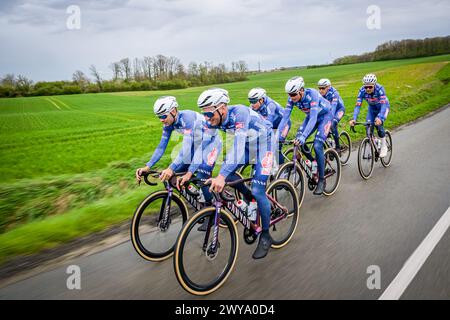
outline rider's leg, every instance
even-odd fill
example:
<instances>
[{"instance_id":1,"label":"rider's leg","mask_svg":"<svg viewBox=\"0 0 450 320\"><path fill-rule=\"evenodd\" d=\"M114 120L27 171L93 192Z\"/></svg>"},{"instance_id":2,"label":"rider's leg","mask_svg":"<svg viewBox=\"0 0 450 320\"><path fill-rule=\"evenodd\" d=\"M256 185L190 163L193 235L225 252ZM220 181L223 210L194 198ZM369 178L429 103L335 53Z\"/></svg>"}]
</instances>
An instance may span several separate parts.
<instances>
[{"instance_id":1,"label":"rider's leg","mask_svg":"<svg viewBox=\"0 0 450 320\"><path fill-rule=\"evenodd\" d=\"M281 166L284 163L285 159L283 155L282 149L283 145L280 143L279 142L278 148L279 156L279 160L278 164ZM284 129L282 133L283 136L286 137L287 137L289 130L290 132L291 124L291 120L289 120L287 125ZM278 135L273 135L274 137L278 137Z\"/></svg>"},{"instance_id":2,"label":"rider's leg","mask_svg":"<svg viewBox=\"0 0 450 320\"><path fill-rule=\"evenodd\" d=\"M336 148L337 149L341 148L340 147L339 140L338 123L337 121L333 120L331 130L331 132L333 136L335 142Z\"/></svg>"},{"instance_id":3,"label":"rider's leg","mask_svg":"<svg viewBox=\"0 0 450 320\"><path fill-rule=\"evenodd\" d=\"M255 166L255 174L252 181L252 192L256 200L261 218L263 230L259 238L258 245L253 254L253 258L256 259L264 258L267 254L272 242L269 231L270 221L271 205L266 194L266 183L271 171L273 160L273 152L266 152L262 161L258 162Z\"/></svg>"},{"instance_id":4,"label":"rider's leg","mask_svg":"<svg viewBox=\"0 0 450 320\"><path fill-rule=\"evenodd\" d=\"M314 142L314 147L316 155L317 164L318 170L319 181L315 191L314 192L315 195L320 195L323 193L325 185L325 178L324 180L325 172L325 166L324 147L324 143L328 135L331 128L332 122L332 116L325 116L318 121L318 127Z\"/></svg>"}]
</instances>

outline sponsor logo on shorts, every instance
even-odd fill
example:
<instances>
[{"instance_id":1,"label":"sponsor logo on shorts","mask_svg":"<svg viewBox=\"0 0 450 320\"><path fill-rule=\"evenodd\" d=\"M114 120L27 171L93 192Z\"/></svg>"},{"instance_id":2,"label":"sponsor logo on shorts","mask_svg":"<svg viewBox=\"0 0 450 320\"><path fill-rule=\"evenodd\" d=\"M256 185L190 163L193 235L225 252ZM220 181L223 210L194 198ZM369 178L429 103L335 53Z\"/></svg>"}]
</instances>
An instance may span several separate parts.
<instances>
[{"instance_id":1,"label":"sponsor logo on shorts","mask_svg":"<svg viewBox=\"0 0 450 320\"><path fill-rule=\"evenodd\" d=\"M269 151L268 153L267 151L262 161L262 175L270 175L272 169L273 163L273 153Z\"/></svg>"}]
</instances>

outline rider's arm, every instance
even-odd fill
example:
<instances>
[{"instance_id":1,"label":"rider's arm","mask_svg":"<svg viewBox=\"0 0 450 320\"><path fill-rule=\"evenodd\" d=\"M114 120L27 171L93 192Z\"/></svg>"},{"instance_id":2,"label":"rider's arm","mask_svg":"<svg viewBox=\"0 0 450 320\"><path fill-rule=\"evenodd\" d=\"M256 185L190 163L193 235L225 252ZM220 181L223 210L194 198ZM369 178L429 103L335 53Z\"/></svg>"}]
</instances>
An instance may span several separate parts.
<instances>
[{"instance_id":1,"label":"rider's arm","mask_svg":"<svg viewBox=\"0 0 450 320\"><path fill-rule=\"evenodd\" d=\"M155 150L150 160L146 163L147 167L149 167L150 168L160 160L166 149L169 141L173 130L172 126L164 126L162 136L159 144Z\"/></svg>"},{"instance_id":2,"label":"rider's arm","mask_svg":"<svg viewBox=\"0 0 450 320\"><path fill-rule=\"evenodd\" d=\"M175 160L171 163L170 167L173 171L177 171L183 164L190 163L191 161L191 153L192 147L194 143L195 128L195 124L190 126L186 126L183 132L183 136L182 147L178 155Z\"/></svg>"},{"instance_id":3,"label":"rider's arm","mask_svg":"<svg viewBox=\"0 0 450 320\"><path fill-rule=\"evenodd\" d=\"M320 109L317 102L312 102L311 104L312 106L309 114L307 117L308 121L306 125L306 128L301 133L301 129L304 125L304 124L300 127L297 133L297 138L300 138L301 136L306 140L312 132L315 127Z\"/></svg>"},{"instance_id":4,"label":"rider's arm","mask_svg":"<svg viewBox=\"0 0 450 320\"><path fill-rule=\"evenodd\" d=\"M285 109L284 110L283 117L278 127L279 130L278 131L279 137L283 140L287 137L283 136L282 137L283 130L288 124L293 108L293 104L289 102L288 103Z\"/></svg>"},{"instance_id":5,"label":"rider's arm","mask_svg":"<svg viewBox=\"0 0 450 320\"><path fill-rule=\"evenodd\" d=\"M246 142L250 120L250 117L249 113L238 113L236 115L235 128L236 126L233 145L232 149L227 151L226 159L220 171L220 175L224 176L225 178L236 170L239 165L244 163L245 157L245 150Z\"/></svg>"},{"instance_id":6,"label":"rider's arm","mask_svg":"<svg viewBox=\"0 0 450 320\"><path fill-rule=\"evenodd\" d=\"M334 92L332 95L332 99L330 103L332 111L333 117L335 116L337 107L339 102L339 96L337 92Z\"/></svg>"},{"instance_id":7,"label":"rider's arm","mask_svg":"<svg viewBox=\"0 0 450 320\"><path fill-rule=\"evenodd\" d=\"M380 88L378 91L381 107L379 114L376 116L384 122L385 121L390 110L390 107L388 99L385 92L384 88Z\"/></svg>"},{"instance_id":8,"label":"rider's arm","mask_svg":"<svg viewBox=\"0 0 450 320\"><path fill-rule=\"evenodd\" d=\"M364 91L362 90L360 90L358 95L357 100L354 111L353 120L355 120L356 121L360 112L360 109L363 101L364 95Z\"/></svg>"}]
</instances>

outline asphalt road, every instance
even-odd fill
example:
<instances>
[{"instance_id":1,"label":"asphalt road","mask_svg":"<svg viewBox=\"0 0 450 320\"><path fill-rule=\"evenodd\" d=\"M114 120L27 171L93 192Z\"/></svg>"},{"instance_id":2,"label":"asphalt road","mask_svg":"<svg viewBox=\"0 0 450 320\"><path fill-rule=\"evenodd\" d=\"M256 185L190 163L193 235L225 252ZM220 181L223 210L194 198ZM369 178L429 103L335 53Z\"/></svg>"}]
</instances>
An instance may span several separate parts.
<instances>
[{"instance_id":1,"label":"asphalt road","mask_svg":"<svg viewBox=\"0 0 450 320\"><path fill-rule=\"evenodd\" d=\"M0 289L0 299L378 299L402 268L404 264L437 222L450 206L450 128L450 107L428 118L406 127L393 134L394 150L393 162L391 168L383 168L380 163L376 163L373 175L369 181L362 180L358 173L356 161L356 152L353 152L349 165L344 167L341 184L336 194L329 198L315 197L308 190L301 210L300 223L290 243L280 250L272 250L265 259L257 261L250 258L256 244L249 246L242 241L242 227L239 228L240 236L239 255L233 272L221 289L206 297L194 297L183 290L176 280L171 259L160 263L146 262L136 254L129 241L93 255L75 259L55 268ZM404 293L401 299L450 299L450 229L444 235ZM68 290L66 286L66 268L70 265L79 265L81 272L81 290ZM369 290L367 286L368 267L374 265L379 266L381 273L381 288Z\"/></svg>"}]
</instances>

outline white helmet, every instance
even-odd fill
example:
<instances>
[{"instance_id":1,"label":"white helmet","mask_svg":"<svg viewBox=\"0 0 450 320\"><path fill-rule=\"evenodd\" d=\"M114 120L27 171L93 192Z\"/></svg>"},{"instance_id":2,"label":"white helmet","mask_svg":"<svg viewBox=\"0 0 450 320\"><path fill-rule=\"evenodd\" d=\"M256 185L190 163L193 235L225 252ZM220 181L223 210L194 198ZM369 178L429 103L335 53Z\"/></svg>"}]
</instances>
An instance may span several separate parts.
<instances>
[{"instance_id":1,"label":"white helmet","mask_svg":"<svg viewBox=\"0 0 450 320\"><path fill-rule=\"evenodd\" d=\"M167 114L173 110L174 108L178 107L178 104L175 97L171 96L165 96L158 98L154 104L153 110L154 110L155 115L160 116Z\"/></svg>"},{"instance_id":2,"label":"white helmet","mask_svg":"<svg viewBox=\"0 0 450 320\"><path fill-rule=\"evenodd\" d=\"M297 93L302 88L304 88L304 79L301 77L297 76L290 79L286 82L285 89L286 93L290 94L291 93Z\"/></svg>"},{"instance_id":3,"label":"white helmet","mask_svg":"<svg viewBox=\"0 0 450 320\"><path fill-rule=\"evenodd\" d=\"M331 81L329 79L323 78L325 79L321 79L319 80L317 85L319 86L317 87L324 87L331 86Z\"/></svg>"},{"instance_id":4,"label":"white helmet","mask_svg":"<svg viewBox=\"0 0 450 320\"><path fill-rule=\"evenodd\" d=\"M377 82L377 78L375 74L368 74L364 76L363 80L363 84L376 84Z\"/></svg>"},{"instance_id":5,"label":"white helmet","mask_svg":"<svg viewBox=\"0 0 450 320\"><path fill-rule=\"evenodd\" d=\"M261 99L265 98L266 96L266 91L262 88L254 88L250 90L248 94L248 100L251 102L249 103L254 103Z\"/></svg>"},{"instance_id":6,"label":"white helmet","mask_svg":"<svg viewBox=\"0 0 450 320\"><path fill-rule=\"evenodd\" d=\"M211 106L216 106L222 103L224 103L228 104L230 100L228 93L228 91L220 88L213 88L211 89L205 90L205 91L201 93L198 99L197 104L199 108L203 108Z\"/></svg>"}]
</instances>

